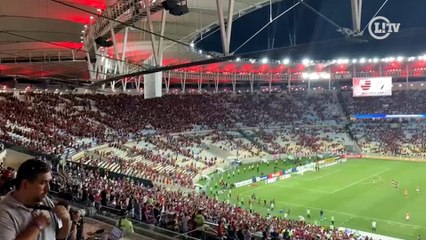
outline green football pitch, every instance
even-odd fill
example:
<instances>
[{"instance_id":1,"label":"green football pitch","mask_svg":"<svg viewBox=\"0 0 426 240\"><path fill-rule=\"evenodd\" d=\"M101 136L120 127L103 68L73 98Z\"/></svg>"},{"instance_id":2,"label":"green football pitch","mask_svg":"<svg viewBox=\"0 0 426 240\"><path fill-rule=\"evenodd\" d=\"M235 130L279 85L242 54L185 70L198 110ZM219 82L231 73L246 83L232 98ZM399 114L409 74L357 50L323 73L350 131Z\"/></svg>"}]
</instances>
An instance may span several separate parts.
<instances>
[{"instance_id":1,"label":"green football pitch","mask_svg":"<svg viewBox=\"0 0 426 240\"><path fill-rule=\"evenodd\" d=\"M426 163L383 160L356 159L322 169L318 172L307 172L303 175L297 175L285 180L280 180L271 184L266 184L262 181L248 186L232 189L230 202L237 203L237 196L245 201L243 207L248 208L248 200L252 194L261 199L261 204L256 200L253 205L254 210L266 214L268 210L263 205L263 199L268 201L275 199L275 206L272 215L283 216L283 211L290 211L289 218L298 218L302 216L306 218L306 210L311 209L311 220L306 220L313 223L316 221L325 226L331 225L330 218L335 217L335 227L344 227L371 232L371 221L377 221L377 234L385 235L405 239L416 239L419 234L426 238ZM256 169L249 171L244 165L239 167L240 173L236 170L234 177L230 171L219 176L215 175L210 186L214 186L216 181L223 177L225 182L232 183L248 179L261 173L274 173L275 162L268 165L262 164L258 174ZM225 200L229 197L226 189L223 194L219 194L219 199ZM323 208L325 219L319 222L319 212ZM392 184L392 180L399 181L399 188L395 189ZM410 221L406 221L405 215L408 211L411 217ZM283 163L279 161L277 168L282 169ZM416 186L420 186L420 193L416 192ZM404 196L405 188L408 192L408 197ZM228 172L231 176L228 180Z\"/></svg>"}]
</instances>

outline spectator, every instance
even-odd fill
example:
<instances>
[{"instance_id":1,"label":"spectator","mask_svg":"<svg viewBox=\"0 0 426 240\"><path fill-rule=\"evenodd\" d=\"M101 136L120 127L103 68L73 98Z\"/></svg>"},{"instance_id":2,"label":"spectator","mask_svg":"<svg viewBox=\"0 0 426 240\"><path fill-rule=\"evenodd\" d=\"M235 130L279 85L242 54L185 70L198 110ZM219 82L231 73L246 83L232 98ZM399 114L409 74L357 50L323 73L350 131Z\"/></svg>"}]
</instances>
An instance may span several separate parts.
<instances>
[{"instance_id":1,"label":"spectator","mask_svg":"<svg viewBox=\"0 0 426 240\"><path fill-rule=\"evenodd\" d=\"M21 164L18 170L16 180L16 191L9 193L0 203L0 239L43 239L47 240L54 239L65 239L68 235L70 231L71 225L70 215L64 206L54 206L53 202L46 196L49 190L49 183L52 178L49 167L46 163L39 160L31 159ZM33 214L32 208L41 204L53 208L53 211L45 212L38 212L38 214ZM59 229L58 220L62 221L62 227Z\"/></svg>"}]
</instances>

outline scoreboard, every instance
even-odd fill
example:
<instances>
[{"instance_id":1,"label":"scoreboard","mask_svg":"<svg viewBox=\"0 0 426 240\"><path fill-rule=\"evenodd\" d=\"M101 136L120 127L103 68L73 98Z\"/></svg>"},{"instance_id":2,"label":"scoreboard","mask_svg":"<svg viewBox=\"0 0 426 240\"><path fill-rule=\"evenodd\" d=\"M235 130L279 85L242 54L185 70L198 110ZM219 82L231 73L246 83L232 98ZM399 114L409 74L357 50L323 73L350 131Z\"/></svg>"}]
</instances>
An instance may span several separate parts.
<instances>
[{"instance_id":1,"label":"scoreboard","mask_svg":"<svg viewBox=\"0 0 426 240\"><path fill-rule=\"evenodd\" d=\"M381 96L391 96L392 94L392 77L370 77L368 78L353 78L353 96L356 97L360 97Z\"/></svg>"}]
</instances>

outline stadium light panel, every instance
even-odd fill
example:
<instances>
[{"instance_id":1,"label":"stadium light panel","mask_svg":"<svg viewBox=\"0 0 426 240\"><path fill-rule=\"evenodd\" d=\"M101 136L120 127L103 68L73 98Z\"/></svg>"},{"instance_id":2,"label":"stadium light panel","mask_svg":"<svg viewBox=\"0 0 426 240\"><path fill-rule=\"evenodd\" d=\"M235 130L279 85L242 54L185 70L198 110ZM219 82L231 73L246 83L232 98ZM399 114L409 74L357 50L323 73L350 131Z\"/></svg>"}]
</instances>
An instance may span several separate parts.
<instances>
[{"instance_id":1,"label":"stadium light panel","mask_svg":"<svg viewBox=\"0 0 426 240\"><path fill-rule=\"evenodd\" d=\"M285 64L289 64L290 62L291 61L287 58L283 60L284 65Z\"/></svg>"},{"instance_id":2,"label":"stadium light panel","mask_svg":"<svg viewBox=\"0 0 426 240\"><path fill-rule=\"evenodd\" d=\"M309 65L310 61L309 59L303 59L302 62L302 64L307 65Z\"/></svg>"},{"instance_id":3,"label":"stadium light panel","mask_svg":"<svg viewBox=\"0 0 426 240\"><path fill-rule=\"evenodd\" d=\"M393 62L391 61L395 61L395 58L394 57L390 57L389 60L389 61Z\"/></svg>"},{"instance_id":4,"label":"stadium light panel","mask_svg":"<svg viewBox=\"0 0 426 240\"><path fill-rule=\"evenodd\" d=\"M379 62L378 61L378 58L374 58L373 61L375 63Z\"/></svg>"},{"instance_id":5,"label":"stadium light panel","mask_svg":"<svg viewBox=\"0 0 426 240\"><path fill-rule=\"evenodd\" d=\"M237 62L240 62L241 60L240 56L239 58L238 56L236 59Z\"/></svg>"},{"instance_id":6,"label":"stadium light panel","mask_svg":"<svg viewBox=\"0 0 426 240\"><path fill-rule=\"evenodd\" d=\"M397 59L398 62L402 62L404 59L404 57L400 56L398 56Z\"/></svg>"},{"instance_id":7,"label":"stadium light panel","mask_svg":"<svg viewBox=\"0 0 426 240\"><path fill-rule=\"evenodd\" d=\"M342 59L338 59L337 62L339 64L348 64L349 63L349 59L344 59L346 58ZM334 59L333 61L335 61Z\"/></svg>"},{"instance_id":8,"label":"stadium light panel","mask_svg":"<svg viewBox=\"0 0 426 240\"><path fill-rule=\"evenodd\" d=\"M358 60L356 59L352 59L352 63L354 63L354 64L358 62Z\"/></svg>"},{"instance_id":9,"label":"stadium light panel","mask_svg":"<svg viewBox=\"0 0 426 240\"><path fill-rule=\"evenodd\" d=\"M266 58L262 58L261 63L264 64L268 63L268 58L264 57Z\"/></svg>"},{"instance_id":10,"label":"stadium light panel","mask_svg":"<svg viewBox=\"0 0 426 240\"><path fill-rule=\"evenodd\" d=\"M195 45L192 41L190 44L191 49L192 48L196 47L195 46Z\"/></svg>"},{"instance_id":11,"label":"stadium light panel","mask_svg":"<svg viewBox=\"0 0 426 240\"><path fill-rule=\"evenodd\" d=\"M365 58L361 58L359 62L361 63L365 63L366 61L366 59Z\"/></svg>"},{"instance_id":12,"label":"stadium light panel","mask_svg":"<svg viewBox=\"0 0 426 240\"><path fill-rule=\"evenodd\" d=\"M309 76L310 79L312 80L316 80L320 79L320 75L318 73L314 72L315 73L311 73Z\"/></svg>"}]
</instances>

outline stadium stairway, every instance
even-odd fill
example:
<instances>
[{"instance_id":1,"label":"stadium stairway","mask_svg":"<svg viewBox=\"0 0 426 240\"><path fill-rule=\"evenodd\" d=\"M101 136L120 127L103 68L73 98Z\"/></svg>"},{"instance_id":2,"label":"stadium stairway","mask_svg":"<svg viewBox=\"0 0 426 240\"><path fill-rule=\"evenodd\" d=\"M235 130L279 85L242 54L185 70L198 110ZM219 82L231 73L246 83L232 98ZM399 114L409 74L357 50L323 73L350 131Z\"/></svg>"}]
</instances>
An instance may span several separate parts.
<instances>
[{"instance_id":1,"label":"stadium stairway","mask_svg":"<svg viewBox=\"0 0 426 240\"><path fill-rule=\"evenodd\" d=\"M344 127L346 134L347 135L346 140L348 140L348 144L345 145L350 146L354 146L352 150L353 152L358 153L362 153L361 147L359 145L353 134L350 129L350 124L352 123L346 123Z\"/></svg>"},{"instance_id":2,"label":"stadium stairway","mask_svg":"<svg viewBox=\"0 0 426 240\"><path fill-rule=\"evenodd\" d=\"M274 154L270 151L269 151L268 147L262 144L255 140L253 136L240 129L236 130L245 138L260 149L264 151L269 154Z\"/></svg>"},{"instance_id":3,"label":"stadium stairway","mask_svg":"<svg viewBox=\"0 0 426 240\"><path fill-rule=\"evenodd\" d=\"M337 104L339 111L340 113L341 111L342 116L344 116L346 120L350 120L350 115L346 105L346 103L343 97L341 92L338 93L334 92L333 95L335 101L336 99L338 104Z\"/></svg>"},{"instance_id":4,"label":"stadium stairway","mask_svg":"<svg viewBox=\"0 0 426 240\"><path fill-rule=\"evenodd\" d=\"M333 92L332 94L333 96L333 100L338 104L336 104L339 115L341 120L348 120L349 118L346 111L345 110L344 106L342 106L343 101L344 102L341 95L336 92Z\"/></svg>"},{"instance_id":5,"label":"stadium stairway","mask_svg":"<svg viewBox=\"0 0 426 240\"><path fill-rule=\"evenodd\" d=\"M233 156L229 152L218 147L212 144L209 144L207 149L205 150L216 156L219 158L226 159L230 156Z\"/></svg>"}]
</instances>

